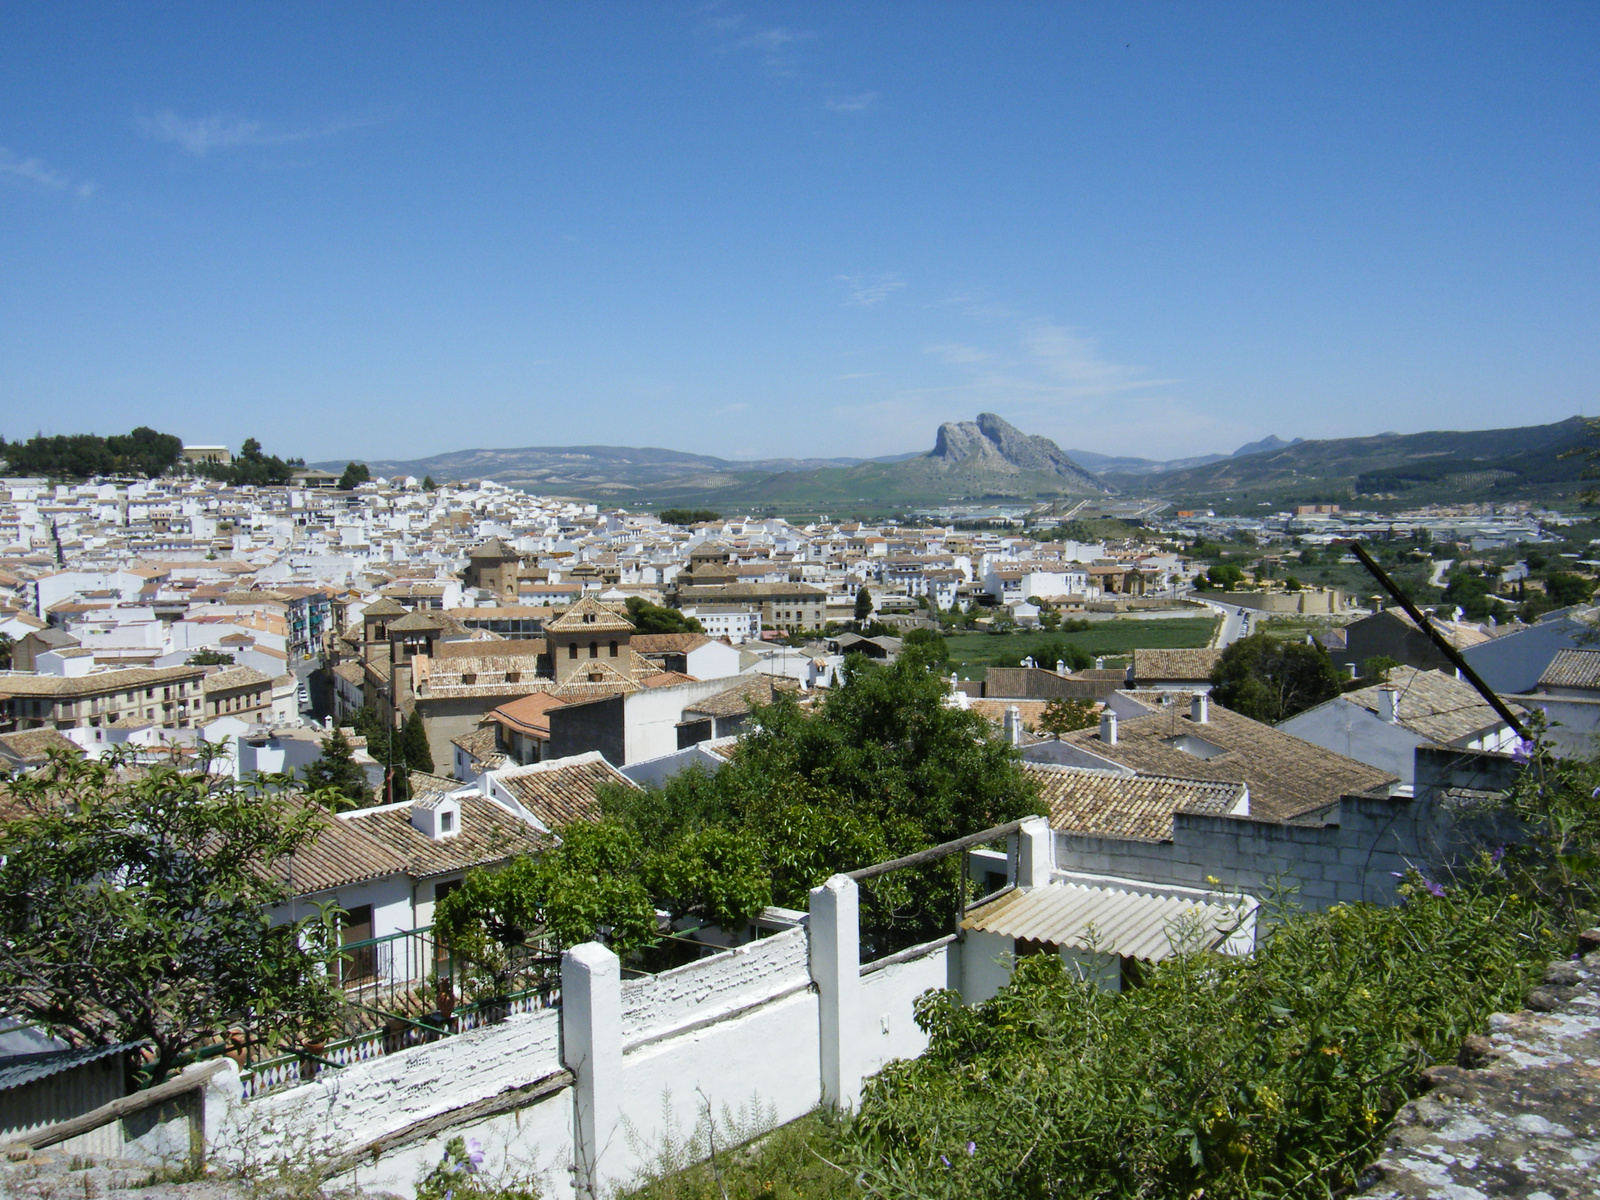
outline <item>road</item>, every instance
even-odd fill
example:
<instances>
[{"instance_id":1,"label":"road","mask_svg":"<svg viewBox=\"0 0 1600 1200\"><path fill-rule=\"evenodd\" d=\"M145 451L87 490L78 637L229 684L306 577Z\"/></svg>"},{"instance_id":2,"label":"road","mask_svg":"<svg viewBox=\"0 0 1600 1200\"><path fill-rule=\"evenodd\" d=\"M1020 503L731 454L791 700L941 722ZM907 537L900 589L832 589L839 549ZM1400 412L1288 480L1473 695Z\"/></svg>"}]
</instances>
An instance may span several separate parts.
<instances>
[{"instance_id":1,"label":"road","mask_svg":"<svg viewBox=\"0 0 1600 1200\"><path fill-rule=\"evenodd\" d=\"M1436 562L1428 583L1429 587L1440 588L1445 587L1444 575L1453 564L1454 559L1444 559Z\"/></svg>"},{"instance_id":2,"label":"road","mask_svg":"<svg viewBox=\"0 0 1600 1200\"><path fill-rule=\"evenodd\" d=\"M1253 622L1254 610L1205 598L1196 594L1193 598L1200 601L1216 612L1223 618L1211 643L1211 648L1224 648L1243 637L1250 634Z\"/></svg>"}]
</instances>

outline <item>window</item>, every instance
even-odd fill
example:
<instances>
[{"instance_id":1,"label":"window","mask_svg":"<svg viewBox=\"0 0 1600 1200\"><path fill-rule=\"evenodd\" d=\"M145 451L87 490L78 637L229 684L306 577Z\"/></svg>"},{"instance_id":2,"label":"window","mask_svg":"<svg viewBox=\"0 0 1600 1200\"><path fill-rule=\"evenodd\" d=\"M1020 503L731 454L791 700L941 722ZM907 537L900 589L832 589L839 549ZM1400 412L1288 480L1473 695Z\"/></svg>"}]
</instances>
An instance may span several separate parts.
<instances>
[{"instance_id":1,"label":"window","mask_svg":"<svg viewBox=\"0 0 1600 1200\"><path fill-rule=\"evenodd\" d=\"M609 641L609 657L614 658L618 657L618 644L615 640Z\"/></svg>"},{"instance_id":2,"label":"window","mask_svg":"<svg viewBox=\"0 0 1600 1200\"><path fill-rule=\"evenodd\" d=\"M455 816L453 812L445 811L440 813L440 830L441 834L448 834L454 832Z\"/></svg>"},{"instance_id":3,"label":"window","mask_svg":"<svg viewBox=\"0 0 1600 1200\"><path fill-rule=\"evenodd\" d=\"M589 645L589 658L593 659L598 658L598 642L591 642Z\"/></svg>"},{"instance_id":4,"label":"window","mask_svg":"<svg viewBox=\"0 0 1600 1200\"><path fill-rule=\"evenodd\" d=\"M576 660L579 655L577 643L573 643L569 645L569 659Z\"/></svg>"}]
</instances>

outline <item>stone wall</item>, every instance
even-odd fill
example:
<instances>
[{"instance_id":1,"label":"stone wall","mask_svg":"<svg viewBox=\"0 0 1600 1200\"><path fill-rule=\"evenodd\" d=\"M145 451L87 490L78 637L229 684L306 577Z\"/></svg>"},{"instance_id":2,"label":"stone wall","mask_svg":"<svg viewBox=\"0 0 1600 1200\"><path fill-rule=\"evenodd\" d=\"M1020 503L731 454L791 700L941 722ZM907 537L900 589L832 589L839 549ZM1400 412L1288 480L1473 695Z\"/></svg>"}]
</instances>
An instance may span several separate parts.
<instances>
[{"instance_id":1,"label":"stone wall","mask_svg":"<svg viewBox=\"0 0 1600 1200\"><path fill-rule=\"evenodd\" d=\"M1552 963L1522 1012L1492 1016L1488 1036L1468 1038L1459 1064L1435 1066L1423 1074L1429 1092L1400 1109L1385 1148L1368 1177L1366 1195L1377 1200L1408 1200L1443 1196L1466 1200L1594 1196L1600 1176L1600 950L1600 931L1590 931L1583 946L1589 951L1581 960Z\"/></svg>"}]
</instances>

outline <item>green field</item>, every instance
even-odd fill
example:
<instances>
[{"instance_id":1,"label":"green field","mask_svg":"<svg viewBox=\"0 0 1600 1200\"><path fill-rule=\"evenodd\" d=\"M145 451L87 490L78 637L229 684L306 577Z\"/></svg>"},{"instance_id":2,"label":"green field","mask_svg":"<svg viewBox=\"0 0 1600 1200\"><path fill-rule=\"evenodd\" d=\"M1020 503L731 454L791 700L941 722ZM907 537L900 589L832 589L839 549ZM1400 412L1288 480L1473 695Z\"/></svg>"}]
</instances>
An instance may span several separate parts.
<instances>
[{"instance_id":1,"label":"green field","mask_svg":"<svg viewBox=\"0 0 1600 1200\"><path fill-rule=\"evenodd\" d=\"M1118 619L1095 623L1089 631L1063 634L1040 630L1023 633L993 634L978 632L945 635L951 665L963 679L980 678L986 667L1008 656L1025 657L1052 640L1078 645L1089 654L1111 658L1125 656L1134 649L1198 648L1208 645L1216 629L1217 618L1206 616L1150 620Z\"/></svg>"}]
</instances>

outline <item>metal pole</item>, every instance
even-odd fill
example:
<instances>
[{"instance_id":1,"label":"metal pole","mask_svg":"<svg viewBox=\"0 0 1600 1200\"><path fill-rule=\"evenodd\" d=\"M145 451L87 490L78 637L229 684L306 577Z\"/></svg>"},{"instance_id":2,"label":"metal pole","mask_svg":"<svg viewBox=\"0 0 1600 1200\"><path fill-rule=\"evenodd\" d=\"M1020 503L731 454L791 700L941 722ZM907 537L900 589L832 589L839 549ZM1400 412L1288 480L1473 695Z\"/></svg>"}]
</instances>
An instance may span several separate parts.
<instances>
[{"instance_id":1,"label":"metal pole","mask_svg":"<svg viewBox=\"0 0 1600 1200\"><path fill-rule=\"evenodd\" d=\"M1334 544L1349 549L1424 633L1504 721L1524 740L1530 738L1527 729L1498 695L1493 692L1458 651L1414 604L1359 542L1352 540Z\"/></svg>"}]
</instances>

